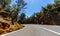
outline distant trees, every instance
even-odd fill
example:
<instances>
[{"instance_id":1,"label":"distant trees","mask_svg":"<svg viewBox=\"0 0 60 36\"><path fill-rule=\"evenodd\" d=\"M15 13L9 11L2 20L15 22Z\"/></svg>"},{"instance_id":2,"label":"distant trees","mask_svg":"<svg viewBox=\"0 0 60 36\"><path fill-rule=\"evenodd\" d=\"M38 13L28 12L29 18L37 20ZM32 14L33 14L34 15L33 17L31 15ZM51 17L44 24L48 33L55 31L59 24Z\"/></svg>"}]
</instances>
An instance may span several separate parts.
<instances>
[{"instance_id":1,"label":"distant trees","mask_svg":"<svg viewBox=\"0 0 60 36\"><path fill-rule=\"evenodd\" d=\"M57 18L60 18L59 13L60 15L60 3L56 3L60 1L55 1L55 3L53 4L49 4L45 7L42 7L42 11L35 13L31 16L29 18L25 18L26 20L25 21L26 23L35 24L45 24L52 25L50 24L54 25L58 24L58 22L60 19ZM23 22L23 24L24 24L24 23Z\"/></svg>"},{"instance_id":2,"label":"distant trees","mask_svg":"<svg viewBox=\"0 0 60 36\"><path fill-rule=\"evenodd\" d=\"M19 21L18 22L23 24L23 22L24 24L26 20L25 16L27 16L23 13L21 13L21 15L19 17Z\"/></svg>"},{"instance_id":3,"label":"distant trees","mask_svg":"<svg viewBox=\"0 0 60 36\"><path fill-rule=\"evenodd\" d=\"M12 23L16 21L20 22L18 23L27 24L27 23L34 24L57 24L55 22L58 20L56 19L60 17L59 15L60 13L60 0L55 0L54 2L56 3L52 4L48 4L46 7L42 7L42 11L35 13L31 16L28 18L24 17L26 16L25 13L21 13L19 16L19 12L20 13L22 9L24 9L27 4L26 3L24 0L16 0L16 4L14 4L11 6L10 4L12 0L0 0L0 9L3 9L5 11L10 12L10 16L12 19Z\"/></svg>"}]
</instances>

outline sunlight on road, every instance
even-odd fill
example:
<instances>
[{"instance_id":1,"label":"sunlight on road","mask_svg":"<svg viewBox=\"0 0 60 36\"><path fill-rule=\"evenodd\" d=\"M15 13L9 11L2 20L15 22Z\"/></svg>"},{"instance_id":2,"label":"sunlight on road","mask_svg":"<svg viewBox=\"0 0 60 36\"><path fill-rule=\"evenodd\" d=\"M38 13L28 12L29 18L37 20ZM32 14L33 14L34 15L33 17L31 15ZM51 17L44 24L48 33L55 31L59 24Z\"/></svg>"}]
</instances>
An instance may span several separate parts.
<instances>
[{"instance_id":1,"label":"sunlight on road","mask_svg":"<svg viewBox=\"0 0 60 36\"><path fill-rule=\"evenodd\" d=\"M56 27L54 26L48 26L53 28L51 29L52 28L48 28L47 29L48 25L31 25L27 24L25 25L24 23L25 27L24 28L15 32L4 35L7 36L60 36L59 30L57 33L56 30L52 30ZM59 27L58 25L56 29Z\"/></svg>"}]
</instances>

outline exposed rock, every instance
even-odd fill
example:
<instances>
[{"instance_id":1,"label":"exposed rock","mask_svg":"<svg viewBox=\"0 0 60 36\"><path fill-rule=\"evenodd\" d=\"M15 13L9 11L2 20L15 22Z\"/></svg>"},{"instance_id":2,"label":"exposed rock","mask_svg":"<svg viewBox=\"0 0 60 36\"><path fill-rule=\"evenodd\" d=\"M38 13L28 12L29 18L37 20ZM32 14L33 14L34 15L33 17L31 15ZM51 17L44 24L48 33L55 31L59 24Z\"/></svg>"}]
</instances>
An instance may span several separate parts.
<instances>
[{"instance_id":1,"label":"exposed rock","mask_svg":"<svg viewBox=\"0 0 60 36\"><path fill-rule=\"evenodd\" d=\"M22 25L17 23L16 21L14 24L13 26L11 19L13 19L8 15L11 13L7 12L6 12L2 10L0 10L0 34L5 34L10 32L15 31L22 28L23 26Z\"/></svg>"}]
</instances>

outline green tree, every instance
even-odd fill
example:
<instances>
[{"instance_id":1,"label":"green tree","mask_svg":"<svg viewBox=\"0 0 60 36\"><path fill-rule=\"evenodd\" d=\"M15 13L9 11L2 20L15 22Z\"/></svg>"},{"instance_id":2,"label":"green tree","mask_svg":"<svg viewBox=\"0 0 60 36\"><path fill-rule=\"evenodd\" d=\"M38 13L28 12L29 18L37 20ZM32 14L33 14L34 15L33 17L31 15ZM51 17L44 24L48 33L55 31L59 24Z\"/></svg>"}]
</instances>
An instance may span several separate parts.
<instances>
[{"instance_id":1,"label":"green tree","mask_svg":"<svg viewBox=\"0 0 60 36\"><path fill-rule=\"evenodd\" d=\"M0 0L0 8L3 8L7 6L5 5L9 5L11 2L11 0Z\"/></svg>"},{"instance_id":2,"label":"green tree","mask_svg":"<svg viewBox=\"0 0 60 36\"><path fill-rule=\"evenodd\" d=\"M26 14L22 13L21 14L19 17L19 23L23 23L21 24L25 23L26 20L25 15Z\"/></svg>"},{"instance_id":3,"label":"green tree","mask_svg":"<svg viewBox=\"0 0 60 36\"><path fill-rule=\"evenodd\" d=\"M24 0L17 0L16 2L18 3L15 5L14 6L13 12L11 13L14 13L12 17L13 19L12 18L13 22L15 19L17 22L18 15L23 8L25 7L26 3L25 4ZM14 16L14 17L13 18L13 16Z\"/></svg>"},{"instance_id":4,"label":"green tree","mask_svg":"<svg viewBox=\"0 0 60 36\"><path fill-rule=\"evenodd\" d=\"M54 0L55 4L60 4L60 0Z\"/></svg>"},{"instance_id":5,"label":"green tree","mask_svg":"<svg viewBox=\"0 0 60 36\"><path fill-rule=\"evenodd\" d=\"M16 0L16 4L12 4L14 5L12 7L10 4L12 0L0 0L0 8L6 11L11 13L10 16L11 18L12 16L12 23L15 21L17 21L18 15L22 9L24 9L26 4L24 0Z\"/></svg>"}]
</instances>

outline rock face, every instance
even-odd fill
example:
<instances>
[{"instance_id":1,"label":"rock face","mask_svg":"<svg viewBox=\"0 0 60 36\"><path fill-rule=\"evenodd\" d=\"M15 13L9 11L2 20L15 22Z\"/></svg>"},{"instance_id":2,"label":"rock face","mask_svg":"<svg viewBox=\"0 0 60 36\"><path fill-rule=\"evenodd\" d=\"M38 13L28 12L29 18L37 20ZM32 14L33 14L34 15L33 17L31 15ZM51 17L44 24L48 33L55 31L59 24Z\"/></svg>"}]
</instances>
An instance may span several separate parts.
<instances>
[{"instance_id":1,"label":"rock face","mask_svg":"<svg viewBox=\"0 0 60 36\"><path fill-rule=\"evenodd\" d=\"M13 26L11 19L13 19L8 15L11 13L7 12L6 12L2 10L0 10L0 34L3 34L11 32L19 29L23 27L22 25L21 25L16 22L16 24L15 22Z\"/></svg>"},{"instance_id":2,"label":"rock face","mask_svg":"<svg viewBox=\"0 0 60 36\"><path fill-rule=\"evenodd\" d=\"M8 13L4 12L0 12L0 22L9 23L11 23L11 19L8 15Z\"/></svg>"}]
</instances>

